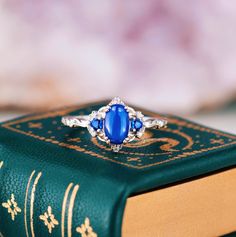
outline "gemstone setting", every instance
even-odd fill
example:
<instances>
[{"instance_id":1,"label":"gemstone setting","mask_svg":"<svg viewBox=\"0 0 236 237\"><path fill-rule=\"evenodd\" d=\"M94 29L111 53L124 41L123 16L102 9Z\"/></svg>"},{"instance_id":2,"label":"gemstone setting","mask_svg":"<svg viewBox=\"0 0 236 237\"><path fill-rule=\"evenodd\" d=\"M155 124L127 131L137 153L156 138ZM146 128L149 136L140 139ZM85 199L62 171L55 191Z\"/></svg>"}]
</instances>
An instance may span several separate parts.
<instances>
[{"instance_id":1,"label":"gemstone setting","mask_svg":"<svg viewBox=\"0 0 236 237\"><path fill-rule=\"evenodd\" d=\"M107 112L104 121L104 129L105 135L109 140L111 144L116 144L114 145L122 144L127 137L128 137L130 126L129 118L129 114L126 110L124 105L120 104L113 104Z\"/></svg>"},{"instance_id":2,"label":"gemstone setting","mask_svg":"<svg viewBox=\"0 0 236 237\"><path fill-rule=\"evenodd\" d=\"M87 127L91 135L106 143L111 146L111 148L114 152L118 152L123 146L125 144L132 141L136 138L140 138L144 133L145 129L144 116L140 111L136 111L132 108L126 105L119 97L115 97L108 105L101 107L98 111L94 110L89 116L89 123Z\"/></svg>"},{"instance_id":3,"label":"gemstone setting","mask_svg":"<svg viewBox=\"0 0 236 237\"><path fill-rule=\"evenodd\" d=\"M92 128L96 130L104 128L103 127L103 120L101 120L94 118L91 122L90 124Z\"/></svg>"},{"instance_id":4,"label":"gemstone setting","mask_svg":"<svg viewBox=\"0 0 236 237\"><path fill-rule=\"evenodd\" d=\"M94 110L88 115L66 116L62 117L62 123L67 126L74 127L87 127L88 130L92 137L95 137L102 141L107 143L111 148L114 152L118 152L126 144L136 139L140 139L143 135L146 128L151 128L156 129L165 128L167 124L167 120L152 117L144 116L141 111L137 111L131 107L127 106L119 97L115 97L109 104L101 107L97 110Z\"/></svg>"},{"instance_id":5,"label":"gemstone setting","mask_svg":"<svg viewBox=\"0 0 236 237\"><path fill-rule=\"evenodd\" d=\"M143 126L143 122L139 119L135 119L131 121L131 127L133 130L137 130L137 131L141 129Z\"/></svg>"}]
</instances>

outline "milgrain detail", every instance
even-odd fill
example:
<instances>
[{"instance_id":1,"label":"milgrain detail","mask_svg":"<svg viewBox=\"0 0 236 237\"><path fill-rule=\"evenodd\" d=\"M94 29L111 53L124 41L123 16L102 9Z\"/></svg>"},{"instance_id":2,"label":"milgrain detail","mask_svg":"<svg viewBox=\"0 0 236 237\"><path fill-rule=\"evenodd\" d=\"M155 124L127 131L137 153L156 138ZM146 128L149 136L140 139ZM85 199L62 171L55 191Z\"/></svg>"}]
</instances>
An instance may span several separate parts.
<instances>
[{"instance_id":1,"label":"milgrain detail","mask_svg":"<svg viewBox=\"0 0 236 237\"><path fill-rule=\"evenodd\" d=\"M42 174L40 171L34 181L31 193L30 206L30 222L31 236L34 237L35 237L34 228L33 218L34 210L34 205L35 195L36 187L40 178Z\"/></svg>"},{"instance_id":2,"label":"milgrain detail","mask_svg":"<svg viewBox=\"0 0 236 237\"><path fill-rule=\"evenodd\" d=\"M25 197L24 208L24 221L25 227L26 237L29 237L29 235L27 221L27 202L29 189L31 181L35 173L35 169L31 174L28 181L26 191Z\"/></svg>"},{"instance_id":3,"label":"milgrain detail","mask_svg":"<svg viewBox=\"0 0 236 237\"><path fill-rule=\"evenodd\" d=\"M2 161L0 161L0 170L3 166L4 162ZM0 236L1 237L1 234Z\"/></svg>"},{"instance_id":4,"label":"milgrain detail","mask_svg":"<svg viewBox=\"0 0 236 237\"><path fill-rule=\"evenodd\" d=\"M70 183L67 188L65 192L62 206L61 224L61 236L64 237L65 237L65 218L66 206L69 193L71 188L72 188L73 184L74 183Z\"/></svg>"},{"instance_id":5,"label":"milgrain detail","mask_svg":"<svg viewBox=\"0 0 236 237\"><path fill-rule=\"evenodd\" d=\"M72 235L72 225L73 211L74 203L79 187L79 185L76 185L73 190L71 195L69 204L68 213L68 237L71 237Z\"/></svg>"}]
</instances>

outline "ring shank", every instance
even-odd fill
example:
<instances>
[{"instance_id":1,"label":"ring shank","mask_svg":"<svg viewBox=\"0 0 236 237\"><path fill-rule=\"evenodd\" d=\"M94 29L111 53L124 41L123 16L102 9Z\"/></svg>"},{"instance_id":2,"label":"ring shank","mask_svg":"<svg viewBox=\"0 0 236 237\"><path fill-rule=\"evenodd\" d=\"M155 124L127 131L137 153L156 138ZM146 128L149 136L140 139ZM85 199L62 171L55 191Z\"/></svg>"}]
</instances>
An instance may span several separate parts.
<instances>
[{"instance_id":1,"label":"ring shank","mask_svg":"<svg viewBox=\"0 0 236 237\"><path fill-rule=\"evenodd\" d=\"M89 123L90 123L89 116L87 115L80 115L78 116L66 116L62 117L62 123L67 126L72 127L88 127ZM167 124L167 120L151 117L144 116L143 119L143 123L145 127L146 128L150 128L157 129L165 127Z\"/></svg>"},{"instance_id":2,"label":"ring shank","mask_svg":"<svg viewBox=\"0 0 236 237\"><path fill-rule=\"evenodd\" d=\"M145 115L143 119L144 125L146 128L150 128L157 129L165 127L167 124L167 120L157 118L151 117L147 117Z\"/></svg>"},{"instance_id":3,"label":"ring shank","mask_svg":"<svg viewBox=\"0 0 236 237\"><path fill-rule=\"evenodd\" d=\"M62 123L67 126L72 127L87 127L89 124L89 116L87 115L82 115L78 116L66 116L62 117Z\"/></svg>"}]
</instances>

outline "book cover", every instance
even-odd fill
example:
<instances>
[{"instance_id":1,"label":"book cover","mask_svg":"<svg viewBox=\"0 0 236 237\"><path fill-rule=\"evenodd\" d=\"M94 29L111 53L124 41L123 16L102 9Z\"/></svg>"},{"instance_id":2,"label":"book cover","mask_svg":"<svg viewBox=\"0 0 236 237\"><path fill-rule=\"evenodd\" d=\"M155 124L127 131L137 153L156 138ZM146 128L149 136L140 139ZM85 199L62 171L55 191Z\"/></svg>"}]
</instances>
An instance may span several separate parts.
<instances>
[{"instance_id":1,"label":"book cover","mask_svg":"<svg viewBox=\"0 0 236 237\"><path fill-rule=\"evenodd\" d=\"M79 115L88 114L107 103L95 103L87 105L71 107L24 117L0 124L0 236L9 237L22 236L31 237L45 237L50 236L73 237L120 237L122 233L122 223L128 198L136 196L142 193L148 193L156 189L192 178L197 178L202 175L206 176L212 172L234 167L236 163L236 136L196 124L192 122L173 116L166 116L168 120L168 128L159 130L147 130L143 139L128 144L118 153L111 152L110 148L91 136L85 128L72 129L61 124L61 117L65 115ZM155 116L161 116L149 111L144 111L144 115Z\"/></svg>"}]
</instances>

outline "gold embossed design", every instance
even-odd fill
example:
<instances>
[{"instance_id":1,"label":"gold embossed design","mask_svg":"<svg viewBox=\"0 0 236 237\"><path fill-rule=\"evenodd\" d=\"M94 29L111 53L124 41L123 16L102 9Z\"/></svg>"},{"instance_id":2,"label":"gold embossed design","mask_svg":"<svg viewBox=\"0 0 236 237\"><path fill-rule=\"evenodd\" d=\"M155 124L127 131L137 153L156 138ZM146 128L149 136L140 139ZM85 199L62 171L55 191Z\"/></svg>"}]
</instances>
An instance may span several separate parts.
<instances>
[{"instance_id":1,"label":"gold embossed design","mask_svg":"<svg viewBox=\"0 0 236 237\"><path fill-rule=\"evenodd\" d=\"M72 225L73 211L74 203L79 187L79 185L75 185L75 186L72 192L69 204L68 213L68 237L71 237L72 235Z\"/></svg>"},{"instance_id":2,"label":"gold embossed design","mask_svg":"<svg viewBox=\"0 0 236 237\"><path fill-rule=\"evenodd\" d=\"M47 226L49 233L51 234L53 229L54 229L56 225L59 225L59 223L52 212L52 210L51 206L48 206L48 208L46 212L42 215L39 216L40 220L42 220L44 222L45 226Z\"/></svg>"},{"instance_id":3,"label":"gold embossed design","mask_svg":"<svg viewBox=\"0 0 236 237\"><path fill-rule=\"evenodd\" d=\"M7 202L2 203L2 206L8 210L8 214L9 212L11 216L11 218L14 222L16 216L21 212L21 210L18 206L17 202L15 200L14 194L11 194L11 198L8 200L7 201Z\"/></svg>"},{"instance_id":4,"label":"gold embossed design","mask_svg":"<svg viewBox=\"0 0 236 237\"><path fill-rule=\"evenodd\" d=\"M125 147L134 148L136 148L145 147L155 143L162 142L164 143L164 145L160 145L160 149L165 152L167 152L169 153L173 151L175 151L177 150L173 148L177 146L181 142L177 140L172 138L160 137L159 138L153 137L153 133L150 131L146 131L142 139L136 139L135 142L125 144ZM192 138L188 135L187 134L180 131L171 129L169 128L165 128L165 131L169 132L173 134L177 134L181 137L185 138L188 143L186 143L188 144L181 149L185 150L188 149L192 147L194 143ZM146 156L148 155L145 153L141 154L140 152L133 152L134 155L141 155ZM121 153L128 154L133 153L131 152L123 151L118 151ZM152 154L152 153L147 154L149 155L159 155L156 153ZM93 142L95 142L95 140L93 137Z\"/></svg>"},{"instance_id":5,"label":"gold embossed design","mask_svg":"<svg viewBox=\"0 0 236 237\"><path fill-rule=\"evenodd\" d=\"M222 139L212 139L210 140L211 144L222 144L220 145L224 144L224 140Z\"/></svg>"},{"instance_id":6,"label":"gold embossed design","mask_svg":"<svg viewBox=\"0 0 236 237\"><path fill-rule=\"evenodd\" d=\"M28 125L29 128L36 128L41 129L42 127L42 123L37 123L29 122Z\"/></svg>"},{"instance_id":7,"label":"gold embossed design","mask_svg":"<svg viewBox=\"0 0 236 237\"><path fill-rule=\"evenodd\" d=\"M61 225L61 236L64 237L65 237L65 222L66 210L67 212L67 236L70 237L72 236L72 226L73 212L74 204L77 193L79 189L79 185L78 184L74 186L73 182L72 184L71 182L67 187L65 192L63 201L62 206ZM68 200L69 200L68 208L66 208Z\"/></svg>"},{"instance_id":8,"label":"gold embossed design","mask_svg":"<svg viewBox=\"0 0 236 237\"><path fill-rule=\"evenodd\" d=\"M31 181L35 173L35 169L31 174L28 181L26 189L25 199L24 206L24 220L26 235L26 237L29 237L28 227L27 220L27 202L29 189Z\"/></svg>"},{"instance_id":9,"label":"gold embossed design","mask_svg":"<svg viewBox=\"0 0 236 237\"><path fill-rule=\"evenodd\" d=\"M81 139L79 138L69 138L68 141L71 142L81 142Z\"/></svg>"},{"instance_id":10,"label":"gold embossed design","mask_svg":"<svg viewBox=\"0 0 236 237\"><path fill-rule=\"evenodd\" d=\"M3 166L4 162L2 161L0 161L0 170Z\"/></svg>"},{"instance_id":11,"label":"gold embossed design","mask_svg":"<svg viewBox=\"0 0 236 237\"><path fill-rule=\"evenodd\" d=\"M137 143L130 144L116 156L112 156L106 145L99 143L93 139L92 140L96 146L95 149L91 149L90 144L87 144L87 139L85 136L86 131L81 131L79 136L80 140L73 141L68 139L62 139L69 134L65 134L62 126L53 128L53 125L56 126L53 122L57 120L57 123L60 123L61 116L67 115L75 111L79 114L86 112L77 110L87 106L78 107L74 107L27 117L4 123L1 126L12 131L29 136L42 141L51 143L65 148L72 149L85 154L84 158L89 157L89 156L98 158L131 168L140 169L146 168L159 165L180 159L192 157L204 153L213 151L217 149L222 149L236 144L236 136L225 133L190 122L172 117L167 118L169 125L167 129L158 131L158 134L162 134L163 137L154 136L147 139L143 145L149 147L158 142L159 146L158 145L152 149L140 149L142 142L140 141L136 141ZM31 122L35 123L42 122L43 130L35 129L29 130L27 124ZM206 140L206 136L212 139L223 139L222 144ZM148 111L144 111L145 114L149 116L158 116L160 115ZM132 160L134 159L126 159L133 156L141 159ZM47 131L50 130L52 134L44 133L43 128ZM96 147L102 148L102 151L96 149ZM88 109L86 113L91 111Z\"/></svg>"},{"instance_id":12,"label":"gold embossed design","mask_svg":"<svg viewBox=\"0 0 236 237\"><path fill-rule=\"evenodd\" d=\"M69 193L71 188L72 188L73 184L74 183L70 183L67 188L65 192L62 206L62 210L61 223L61 236L64 237L65 235L65 218L66 206Z\"/></svg>"},{"instance_id":13,"label":"gold embossed design","mask_svg":"<svg viewBox=\"0 0 236 237\"><path fill-rule=\"evenodd\" d=\"M93 230L93 229L90 224L90 221L88 217L86 217L84 222L81 226L76 228L76 230L79 234L80 232L81 237L97 237L97 235Z\"/></svg>"},{"instance_id":14,"label":"gold embossed design","mask_svg":"<svg viewBox=\"0 0 236 237\"><path fill-rule=\"evenodd\" d=\"M35 237L34 229L34 225L33 221L34 222L33 218L34 210L34 205L35 195L36 187L40 178L42 174L43 173L39 172L33 184L32 190L31 193L30 208L30 220L31 236L34 237Z\"/></svg>"}]
</instances>

